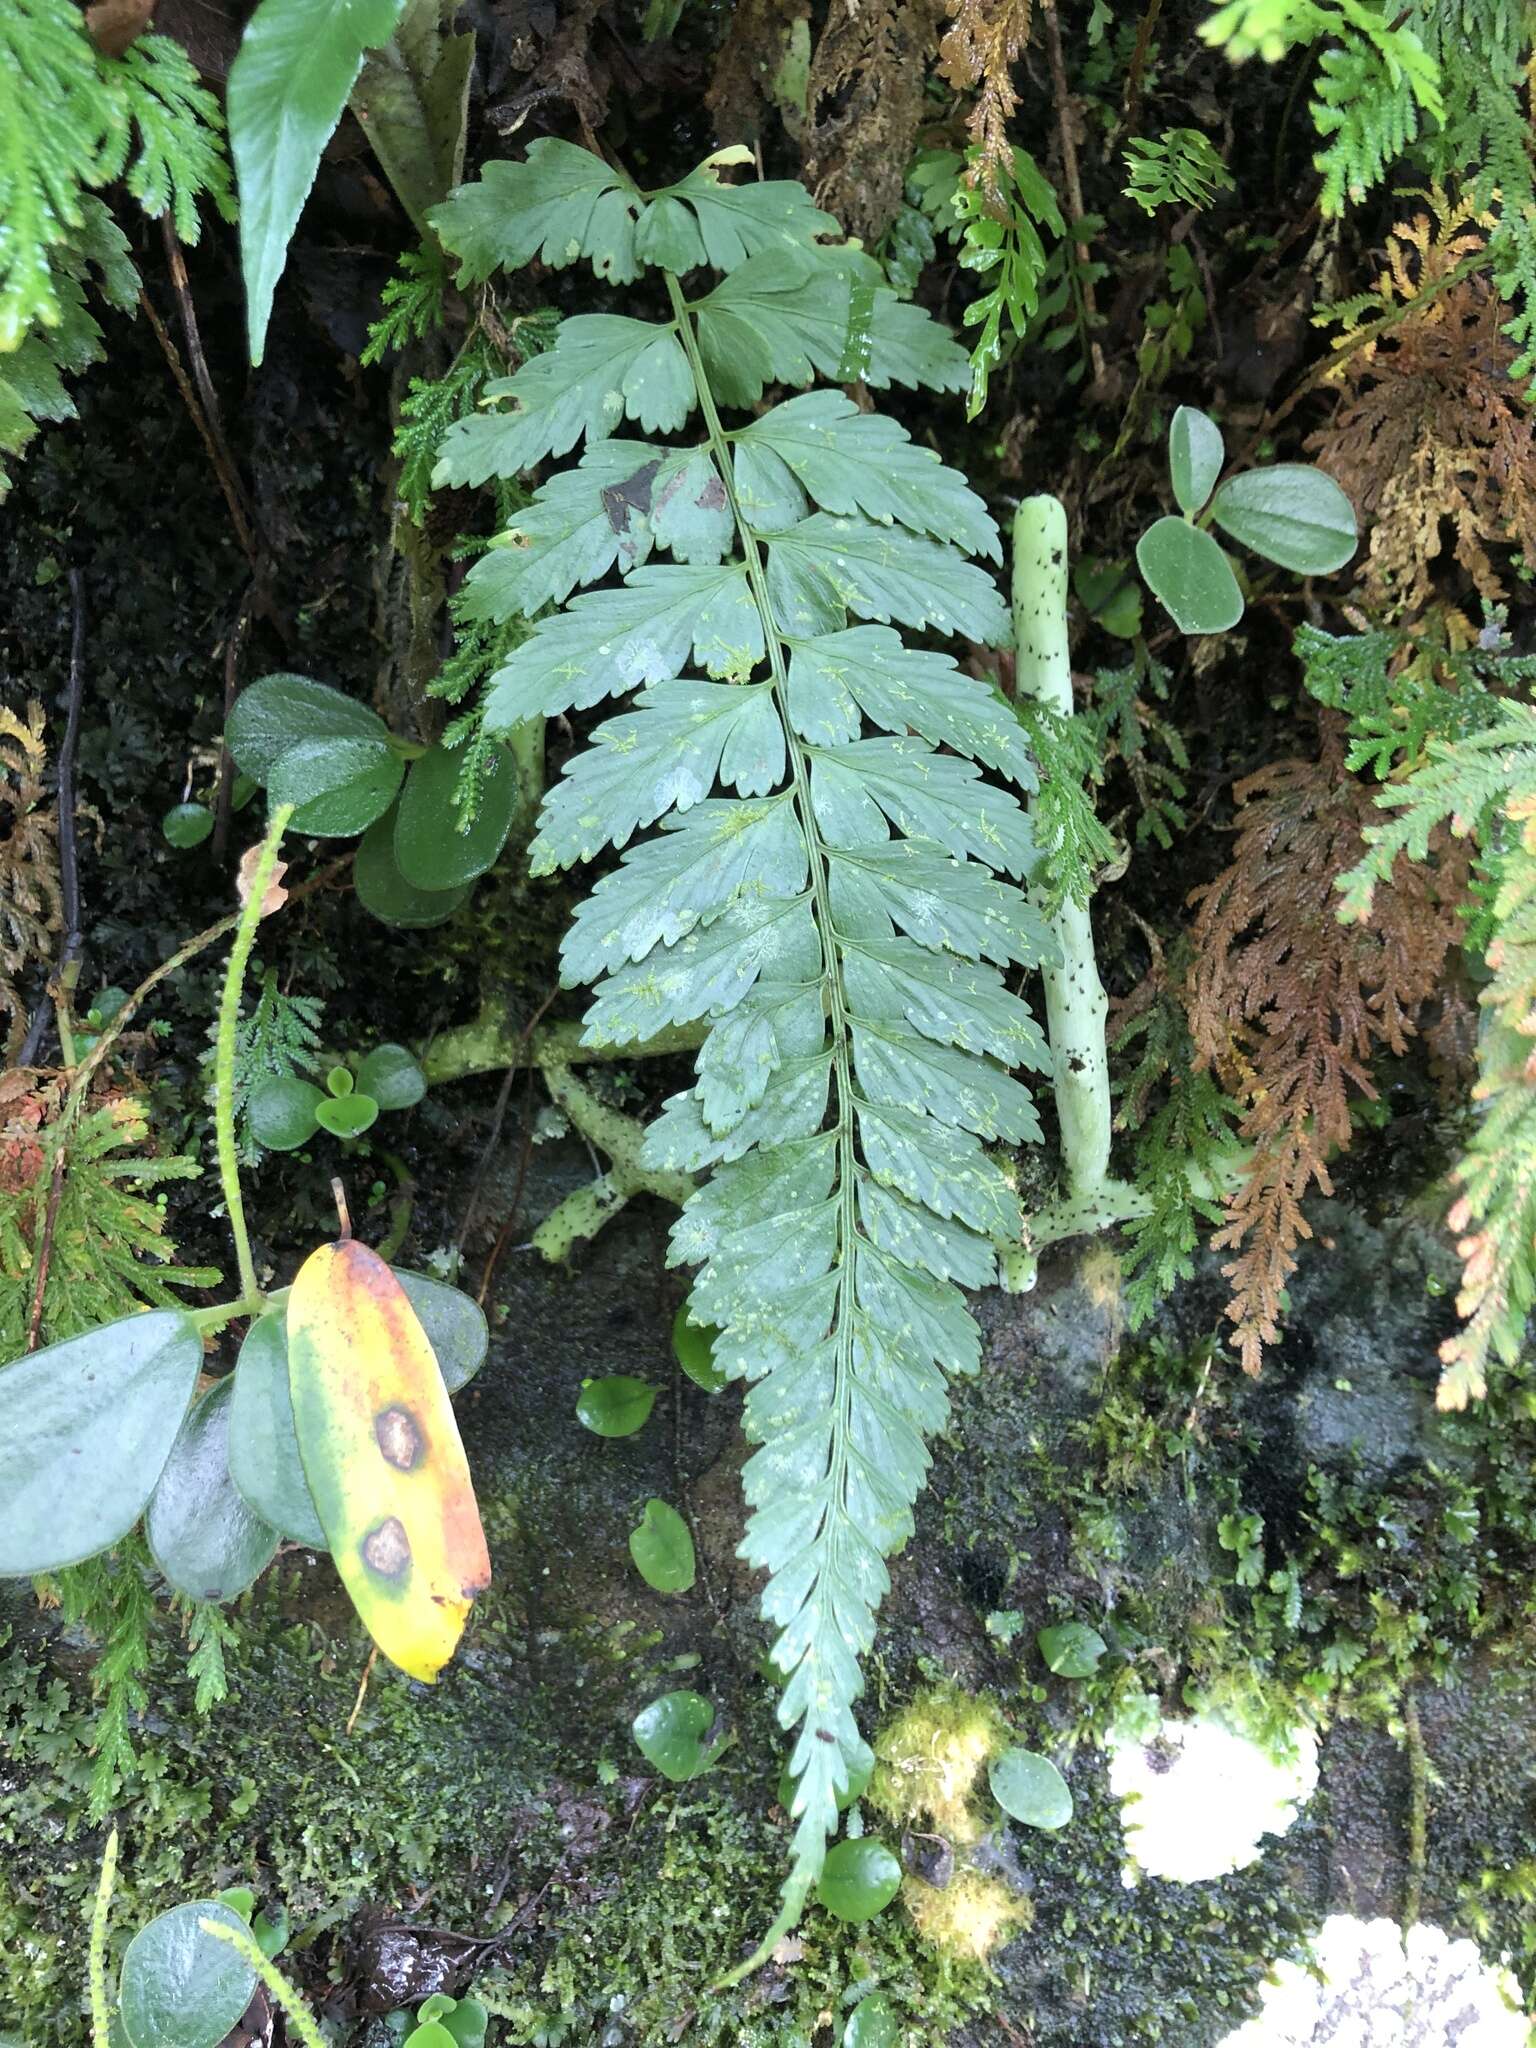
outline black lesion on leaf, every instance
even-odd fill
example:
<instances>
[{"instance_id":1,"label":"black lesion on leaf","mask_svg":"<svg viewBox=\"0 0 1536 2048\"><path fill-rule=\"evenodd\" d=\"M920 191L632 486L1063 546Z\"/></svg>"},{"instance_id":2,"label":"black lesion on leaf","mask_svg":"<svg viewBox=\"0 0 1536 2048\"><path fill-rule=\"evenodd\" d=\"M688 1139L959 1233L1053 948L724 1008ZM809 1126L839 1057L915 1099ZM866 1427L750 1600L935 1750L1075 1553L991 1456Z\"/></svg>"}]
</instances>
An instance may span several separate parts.
<instances>
[{"instance_id":1,"label":"black lesion on leaf","mask_svg":"<svg viewBox=\"0 0 1536 2048\"><path fill-rule=\"evenodd\" d=\"M648 517L652 507L652 486L661 465L659 457L647 463L622 482L604 487L601 492L601 499L610 524L614 532L621 535L629 532L632 512Z\"/></svg>"}]
</instances>

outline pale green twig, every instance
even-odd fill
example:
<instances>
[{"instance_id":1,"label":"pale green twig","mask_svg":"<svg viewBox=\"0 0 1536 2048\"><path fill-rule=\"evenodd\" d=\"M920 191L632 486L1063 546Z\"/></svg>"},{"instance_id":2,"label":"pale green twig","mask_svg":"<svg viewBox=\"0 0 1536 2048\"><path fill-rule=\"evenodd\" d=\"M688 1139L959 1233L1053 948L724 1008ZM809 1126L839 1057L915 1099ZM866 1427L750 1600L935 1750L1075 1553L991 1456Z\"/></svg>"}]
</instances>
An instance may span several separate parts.
<instances>
[{"instance_id":1,"label":"pale green twig","mask_svg":"<svg viewBox=\"0 0 1536 2048\"><path fill-rule=\"evenodd\" d=\"M118 1849L118 1832L113 1828L106 1843L90 1927L89 1946L89 1989L93 2048L110 2048L111 2014L106 1971L108 1919L115 1878Z\"/></svg>"}]
</instances>

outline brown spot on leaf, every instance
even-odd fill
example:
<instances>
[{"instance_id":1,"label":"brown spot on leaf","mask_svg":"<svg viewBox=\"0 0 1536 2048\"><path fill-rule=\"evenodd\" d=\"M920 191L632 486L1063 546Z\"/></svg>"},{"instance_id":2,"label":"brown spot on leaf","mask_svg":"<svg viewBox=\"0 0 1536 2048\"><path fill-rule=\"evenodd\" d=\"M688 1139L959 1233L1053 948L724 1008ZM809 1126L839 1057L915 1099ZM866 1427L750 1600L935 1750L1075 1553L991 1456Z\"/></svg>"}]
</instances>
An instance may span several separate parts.
<instances>
[{"instance_id":1,"label":"brown spot on leaf","mask_svg":"<svg viewBox=\"0 0 1536 2048\"><path fill-rule=\"evenodd\" d=\"M362 1559L370 1569L387 1578L397 1579L403 1576L411 1562L410 1543L403 1525L397 1517L390 1517L382 1521L364 1538L360 1547Z\"/></svg>"},{"instance_id":2,"label":"brown spot on leaf","mask_svg":"<svg viewBox=\"0 0 1536 2048\"><path fill-rule=\"evenodd\" d=\"M425 1443L421 1429L409 1410L399 1405L393 1405L376 1416L374 1426L375 1435L382 1455L388 1463L402 1471L412 1471L424 1456Z\"/></svg>"}]
</instances>

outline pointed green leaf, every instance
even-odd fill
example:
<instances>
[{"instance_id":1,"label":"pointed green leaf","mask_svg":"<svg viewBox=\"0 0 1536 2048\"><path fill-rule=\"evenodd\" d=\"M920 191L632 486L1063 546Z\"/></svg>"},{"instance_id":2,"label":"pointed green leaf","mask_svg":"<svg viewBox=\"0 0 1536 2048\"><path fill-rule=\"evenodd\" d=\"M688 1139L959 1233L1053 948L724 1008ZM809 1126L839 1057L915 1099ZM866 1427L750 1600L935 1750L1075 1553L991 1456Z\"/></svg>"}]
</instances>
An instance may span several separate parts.
<instances>
[{"instance_id":1,"label":"pointed green leaf","mask_svg":"<svg viewBox=\"0 0 1536 2048\"><path fill-rule=\"evenodd\" d=\"M224 1378L193 1404L185 1419L151 1497L146 1514L146 1532L153 1559L170 1586L192 1600L227 1602L242 1593L263 1571L276 1553L280 1533L253 1511L231 1478L229 1456L232 1380Z\"/></svg>"},{"instance_id":2,"label":"pointed green leaf","mask_svg":"<svg viewBox=\"0 0 1536 2048\"><path fill-rule=\"evenodd\" d=\"M157 1310L131 1316L37 1351L0 1370L0 1502L0 1577L29 1577L79 1562L119 1542L139 1519L164 1466L193 1393L203 1349L196 1328L181 1311Z\"/></svg>"},{"instance_id":3,"label":"pointed green leaf","mask_svg":"<svg viewBox=\"0 0 1536 2048\"><path fill-rule=\"evenodd\" d=\"M1228 480L1217 493L1211 508L1213 521L1234 539L1282 567L1303 575L1328 574L1344 566L1354 554L1359 537L1352 502L1333 478L1314 466L1282 464L1243 473Z\"/></svg>"},{"instance_id":4,"label":"pointed green leaf","mask_svg":"<svg viewBox=\"0 0 1536 2048\"><path fill-rule=\"evenodd\" d=\"M1228 559L1211 535L1180 518L1168 516L1157 521L1140 539L1135 553L1144 580L1183 633L1198 634L1221 632L1235 625L1243 614L1243 599Z\"/></svg>"},{"instance_id":5,"label":"pointed green leaf","mask_svg":"<svg viewBox=\"0 0 1536 2048\"><path fill-rule=\"evenodd\" d=\"M228 80L227 105L230 144L239 194L242 269L246 288L251 363L260 364L275 287L324 146L337 126L366 51L389 42L405 0L262 0L246 24Z\"/></svg>"},{"instance_id":6,"label":"pointed green leaf","mask_svg":"<svg viewBox=\"0 0 1536 2048\"><path fill-rule=\"evenodd\" d=\"M707 262L714 270L729 273L752 256L771 249L797 250L811 246L818 238L838 233L835 219L815 207L803 185L796 180L746 180L736 186L722 181L707 164L658 197L684 203L696 222L700 254L691 260Z\"/></svg>"},{"instance_id":7,"label":"pointed green leaf","mask_svg":"<svg viewBox=\"0 0 1536 2048\"><path fill-rule=\"evenodd\" d=\"M726 1383L725 1376L713 1359L713 1342L716 1332L712 1326L697 1324L691 1320L686 1301L677 1311L672 1328L672 1345L679 1365L685 1374L706 1393L718 1393Z\"/></svg>"},{"instance_id":8,"label":"pointed green leaf","mask_svg":"<svg viewBox=\"0 0 1536 2048\"><path fill-rule=\"evenodd\" d=\"M561 268L585 258L597 275L616 285L632 282L638 274L633 242L633 215L639 202L625 179L594 153L554 137L533 140L523 163L489 161L478 177L432 211L431 223L446 250L460 259L459 284L482 283L499 270L516 270L537 257L550 268Z\"/></svg>"},{"instance_id":9,"label":"pointed green leaf","mask_svg":"<svg viewBox=\"0 0 1536 2048\"><path fill-rule=\"evenodd\" d=\"M1028 816L1011 793L983 782L974 763L936 752L924 742L910 737L860 740L837 749L812 749L812 797L820 827L832 845L850 848L877 842L886 818L905 835L937 843L958 859L971 858L1003 872L1026 878L1035 866L1036 853Z\"/></svg>"},{"instance_id":10,"label":"pointed green leaf","mask_svg":"<svg viewBox=\"0 0 1536 2048\"><path fill-rule=\"evenodd\" d=\"M162 833L168 844L180 850L186 850L201 844L211 835L214 828L213 814L205 805L189 802L174 806L162 819Z\"/></svg>"},{"instance_id":11,"label":"pointed green leaf","mask_svg":"<svg viewBox=\"0 0 1536 2048\"><path fill-rule=\"evenodd\" d=\"M647 560L653 539L650 517L654 483L668 451L625 438L589 445L578 468L560 472L541 487L511 525L471 567L458 602L461 617L502 623L515 616L533 617L550 603L562 603L577 586L596 582L616 567L625 573Z\"/></svg>"},{"instance_id":12,"label":"pointed green leaf","mask_svg":"<svg viewBox=\"0 0 1536 2048\"><path fill-rule=\"evenodd\" d=\"M863 618L933 628L947 634L959 634L985 645L1002 645L1010 631L1008 610L992 579L952 549L892 527L876 526L864 520L817 512L790 532L776 536L769 545L769 586L781 627L795 634L828 630L826 618L798 619L784 580L789 573L818 582L839 613L830 626L840 627L842 607Z\"/></svg>"},{"instance_id":13,"label":"pointed green leaf","mask_svg":"<svg viewBox=\"0 0 1536 2048\"><path fill-rule=\"evenodd\" d=\"M329 1547L304 1475L293 1418L288 1379L288 1359L284 1312L277 1310L255 1320L242 1343L234 1375L229 1417L229 1468L232 1481L251 1508L285 1538L321 1552Z\"/></svg>"},{"instance_id":14,"label":"pointed green leaf","mask_svg":"<svg viewBox=\"0 0 1536 2048\"><path fill-rule=\"evenodd\" d=\"M1206 413L1187 406L1180 406L1175 411L1169 430L1169 460L1174 493L1182 511L1192 517L1201 511L1215 487L1224 459L1224 445L1220 430Z\"/></svg>"},{"instance_id":15,"label":"pointed green leaf","mask_svg":"<svg viewBox=\"0 0 1536 2048\"><path fill-rule=\"evenodd\" d=\"M696 1568L695 1547L687 1522L671 1506L657 1498L648 1499L641 1521L629 1536L629 1549L636 1567L647 1584L657 1591L665 1593L685 1592L694 1585Z\"/></svg>"},{"instance_id":16,"label":"pointed green leaf","mask_svg":"<svg viewBox=\"0 0 1536 2048\"><path fill-rule=\"evenodd\" d=\"M913 444L899 424L877 413L863 413L841 392L817 391L787 400L748 424L738 440L738 451L760 446L779 456L822 509L833 514L858 514L877 522L895 521L914 531L1000 562L1001 546L995 522L958 473L946 467L933 451Z\"/></svg>"}]
</instances>

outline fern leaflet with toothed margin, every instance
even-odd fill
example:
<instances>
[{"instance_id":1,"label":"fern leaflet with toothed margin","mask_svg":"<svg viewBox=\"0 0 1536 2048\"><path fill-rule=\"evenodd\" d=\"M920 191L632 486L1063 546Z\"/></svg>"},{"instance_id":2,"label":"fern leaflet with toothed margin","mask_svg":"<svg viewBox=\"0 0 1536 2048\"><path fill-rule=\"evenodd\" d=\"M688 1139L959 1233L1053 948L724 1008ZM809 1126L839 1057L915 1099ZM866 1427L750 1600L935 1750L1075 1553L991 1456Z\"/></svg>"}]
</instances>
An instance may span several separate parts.
<instances>
[{"instance_id":1,"label":"fern leaflet with toothed margin","mask_svg":"<svg viewBox=\"0 0 1536 2048\"><path fill-rule=\"evenodd\" d=\"M579 314L502 388L516 410L463 421L445 439L439 482L471 483L586 446L519 514L516 550L491 550L466 586L487 618L542 614L490 685L485 718L494 731L639 694L599 725L546 798L530 858L536 874L623 850L576 916L563 948L566 983L596 983L584 1033L590 1046L640 1042L667 1025L708 1020L695 1086L672 1099L645 1139L653 1166L708 1174L673 1229L672 1260L698 1268L692 1311L721 1329L715 1359L749 1390L746 1558L761 1568L793 1755L795 1836L780 1928L792 1922L816 1879L849 1777L869 1760L854 1713L890 1555L908 1539L931 1436L947 1418L945 1374L976 1369L980 1339L961 1293L994 1277L994 1240L1017 1240L1018 1201L984 1145L1036 1135L1031 1097L1009 1069L1044 1065L1042 1038L1002 970L1036 962L1050 942L1017 885L1035 865L1029 823L1016 793L1036 784L1023 728L992 686L902 639L896 625L1001 644L1010 620L994 581L961 550L999 559L998 534L979 498L896 426L827 390L786 398L732 429L719 409L754 409L768 387L828 380L965 389L967 357L940 326L896 296L795 185L721 183L727 151L663 194L646 195L572 146L546 139L436 210L434 226L473 277L542 253L621 282L654 265L671 302L668 322ZM709 265L722 281L686 298L679 275ZM673 443L698 410L705 438Z\"/></svg>"}]
</instances>

